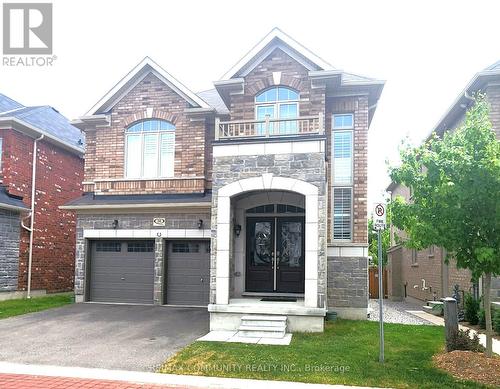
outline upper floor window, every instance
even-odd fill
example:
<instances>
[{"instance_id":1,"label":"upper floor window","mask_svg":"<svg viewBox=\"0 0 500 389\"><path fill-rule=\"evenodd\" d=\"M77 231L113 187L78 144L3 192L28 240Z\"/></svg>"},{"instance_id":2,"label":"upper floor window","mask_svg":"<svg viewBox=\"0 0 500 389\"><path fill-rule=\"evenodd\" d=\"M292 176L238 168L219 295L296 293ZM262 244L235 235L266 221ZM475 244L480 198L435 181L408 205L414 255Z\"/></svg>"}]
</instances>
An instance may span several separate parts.
<instances>
[{"instance_id":1,"label":"upper floor window","mask_svg":"<svg viewBox=\"0 0 500 389\"><path fill-rule=\"evenodd\" d=\"M333 169L333 185L351 185L353 180L352 173L352 169L353 161L352 157L353 151L353 132L348 130L344 130L340 131L334 131L332 135L333 146L332 144Z\"/></svg>"},{"instance_id":2,"label":"upper floor window","mask_svg":"<svg viewBox=\"0 0 500 389\"><path fill-rule=\"evenodd\" d=\"M138 122L126 129L126 150L125 154L126 178L157 178L162 177L166 178L174 176L175 133L175 126L168 121L151 119Z\"/></svg>"},{"instance_id":3,"label":"upper floor window","mask_svg":"<svg viewBox=\"0 0 500 389\"><path fill-rule=\"evenodd\" d=\"M262 92L255 97L255 102L256 106L255 111L257 120L265 120L267 115L271 119L278 119L283 121L276 123L272 123L270 131L275 134L289 134L297 132L297 121L288 121L285 119L294 119L298 117L299 108L298 106L299 96L298 92L292 89L284 87L275 87ZM258 135L264 135L265 126L261 124L257 128Z\"/></svg>"},{"instance_id":4,"label":"upper floor window","mask_svg":"<svg viewBox=\"0 0 500 389\"><path fill-rule=\"evenodd\" d=\"M353 129L354 127L354 121L353 114L336 114L334 115L333 116L333 129Z\"/></svg>"}]
</instances>

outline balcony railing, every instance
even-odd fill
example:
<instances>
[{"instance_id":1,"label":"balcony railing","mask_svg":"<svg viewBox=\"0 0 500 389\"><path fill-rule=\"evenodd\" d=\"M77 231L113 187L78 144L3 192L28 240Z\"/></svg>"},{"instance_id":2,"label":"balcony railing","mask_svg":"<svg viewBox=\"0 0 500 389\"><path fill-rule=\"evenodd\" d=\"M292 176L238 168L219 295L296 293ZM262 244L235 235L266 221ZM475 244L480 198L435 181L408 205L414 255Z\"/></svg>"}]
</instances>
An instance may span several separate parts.
<instances>
[{"instance_id":1,"label":"balcony railing","mask_svg":"<svg viewBox=\"0 0 500 389\"><path fill-rule=\"evenodd\" d=\"M220 121L216 117L215 126L215 140L232 139L261 138L266 138L288 136L296 136L313 134L324 135L324 124L323 113L313 116L304 116L287 119L271 119L269 115L263 120Z\"/></svg>"}]
</instances>

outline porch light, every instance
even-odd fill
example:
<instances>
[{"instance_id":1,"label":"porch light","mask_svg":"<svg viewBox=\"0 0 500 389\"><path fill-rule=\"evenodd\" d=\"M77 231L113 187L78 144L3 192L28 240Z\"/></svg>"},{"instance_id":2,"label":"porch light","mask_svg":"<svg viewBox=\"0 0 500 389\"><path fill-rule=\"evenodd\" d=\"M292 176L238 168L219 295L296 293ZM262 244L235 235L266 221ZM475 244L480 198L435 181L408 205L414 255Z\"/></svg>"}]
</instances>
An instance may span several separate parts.
<instances>
[{"instance_id":1,"label":"porch light","mask_svg":"<svg viewBox=\"0 0 500 389\"><path fill-rule=\"evenodd\" d=\"M113 220L112 224L112 228L115 229L117 229L118 225L118 220L116 219L114 220Z\"/></svg>"},{"instance_id":2,"label":"porch light","mask_svg":"<svg viewBox=\"0 0 500 389\"><path fill-rule=\"evenodd\" d=\"M198 229L202 229L203 225L203 220L201 219L199 219L197 225Z\"/></svg>"},{"instance_id":3,"label":"porch light","mask_svg":"<svg viewBox=\"0 0 500 389\"><path fill-rule=\"evenodd\" d=\"M239 237L241 232L242 226L239 224L235 224L234 227L234 232L237 237Z\"/></svg>"}]
</instances>

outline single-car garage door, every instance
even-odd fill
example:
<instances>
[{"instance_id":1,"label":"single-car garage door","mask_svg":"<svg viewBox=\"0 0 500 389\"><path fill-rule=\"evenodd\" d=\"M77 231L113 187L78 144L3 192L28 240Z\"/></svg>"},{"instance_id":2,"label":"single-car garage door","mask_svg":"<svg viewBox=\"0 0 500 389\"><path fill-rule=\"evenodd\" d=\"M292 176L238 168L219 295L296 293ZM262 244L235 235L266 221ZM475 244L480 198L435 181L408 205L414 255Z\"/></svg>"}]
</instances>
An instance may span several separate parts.
<instances>
[{"instance_id":1,"label":"single-car garage door","mask_svg":"<svg viewBox=\"0 0 500 389\"><path fill-rule=\"evenodd\" d=\"M90 279L90 301L103 302L138 303L153 304L154 259L154 240L132 240L128 241L112 240L99 240L91 242Z\"/></svg>"},{"instance_id":2,"label":"single-car garage door","mask_svg":"<svg viewBox=\"0 0 500 389\"><path fill-rule=\"evenodd\" d=\"M207 305L209 300L210 270L210 245L209 241L168 241L167 258L166 295L164 300L167 304L178 305Z\"/></svg>"}]
</instances>

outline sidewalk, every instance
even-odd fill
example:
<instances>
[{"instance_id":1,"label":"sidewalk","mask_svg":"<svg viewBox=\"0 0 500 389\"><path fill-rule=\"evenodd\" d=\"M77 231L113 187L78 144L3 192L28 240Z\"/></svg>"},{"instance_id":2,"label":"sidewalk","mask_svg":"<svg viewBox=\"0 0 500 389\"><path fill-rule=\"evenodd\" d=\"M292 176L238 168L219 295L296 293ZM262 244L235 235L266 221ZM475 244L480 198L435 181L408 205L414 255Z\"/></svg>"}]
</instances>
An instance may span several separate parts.
<instances>
[{"instance_id":1,"label":"sidewalk","mask_svg":"<svg viewBox=\"0 0 500 389\"><path fill-rule=\"evenodd\" d=\"M407 311L410 313L421 318L430 322L436 325L444 326L444 318L430 314L426 312L420 311ZM494 338L492 340L492 349L495 354L500 354L500 341ZM483 346L486 346L486 335L478 333L478 335L480 342ZM474 334L478 332L476 330L460 325L459 323L459 329L464 330L470 330L470 334Z\"/></svg>"},{"instance_id":2,"label":"sidewalk","mask_svg":"<svg viewBox=\"0 0 500 389\"><path fill-rule=\"evenodd\" d=\"M28 365L5 362L0 362L0 389L23 389L27 388L40 389L91 389L163 389L186 388L251 389L258 387L270 389L361 389L361 387L299 383L279 381L249 380L239 379L176 375L128 371L87 368L34 365Z\"/></svg>"}]
</instances>

